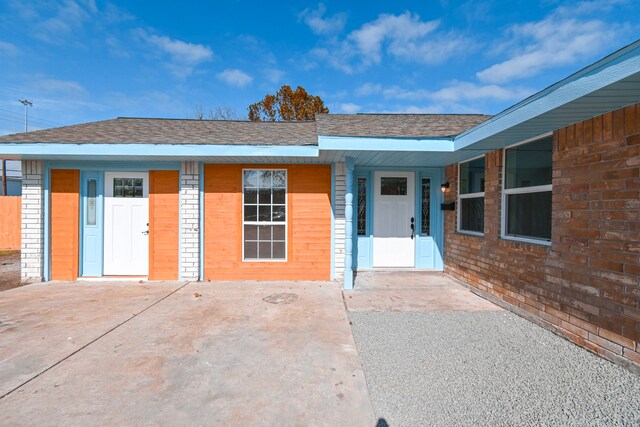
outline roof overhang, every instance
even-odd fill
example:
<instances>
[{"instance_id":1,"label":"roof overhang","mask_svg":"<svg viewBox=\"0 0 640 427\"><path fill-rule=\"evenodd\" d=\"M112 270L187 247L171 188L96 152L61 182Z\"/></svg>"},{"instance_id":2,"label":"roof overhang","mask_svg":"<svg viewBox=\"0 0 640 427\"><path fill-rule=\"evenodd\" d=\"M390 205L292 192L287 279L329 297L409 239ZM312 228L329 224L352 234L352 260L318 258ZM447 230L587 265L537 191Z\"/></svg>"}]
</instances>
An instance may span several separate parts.
<instances>
[{"instance_id":1,"label":"roof overhang","mask_svg":"<svg viewBox=\"0 0 640 427\"><path fill-rule=\"evenodd\" d=\"M13 159L72 160L122 160L149 161L204 160L222 158L233 158L239 161L246 161L256 158L280 158L284 159L299 158L317 159L319 155L319 150L317 146L271 146L249 145L214 145L192 144L105 144L43 143L1 143L0 152L4 158Z\"/></svg>"},{"instance_id":2,"label":"roof overhang","mask_svg":"<svg viewBox=\"0 0 640 427\"><path fill-rule=\"evenodd\" d=\"M509 108L490 119L468 130L454 139L454 150L460 153L461 160L522 141L634 104L640 101L640 39L614 53Z\"/></svg>"}]
</instances>

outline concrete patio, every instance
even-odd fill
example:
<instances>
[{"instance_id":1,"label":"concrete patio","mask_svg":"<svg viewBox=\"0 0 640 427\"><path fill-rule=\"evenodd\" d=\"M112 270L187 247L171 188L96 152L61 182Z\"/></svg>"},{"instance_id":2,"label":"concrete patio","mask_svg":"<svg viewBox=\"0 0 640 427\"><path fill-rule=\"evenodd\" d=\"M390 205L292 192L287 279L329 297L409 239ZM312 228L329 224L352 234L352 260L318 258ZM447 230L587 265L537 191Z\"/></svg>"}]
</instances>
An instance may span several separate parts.
<instances>
[{"instance_id":1,"label":"concrete patio","mask_svg":"<svg viewBox=\"0 0 640 427\"><path fill-rule=\"evenodd\" d=\"M640 420L640 377L595 356L561 338L482 299L441 273L395 272L359 273L355 291L342 291L332 282L231 282L171 283L89 282L34 284L0 293L0 425L282 425L445 425L636 425Z\"/></svg>"},{"instance_id":2,"label":"concrete patio","mask_svg":"<svg viewBox=\"0 0 640 427\"><path fill-rule=\"evenodd\" d=\"M0 425L207 425L216 424L271 425L284 423L298 425L376 425L365 381L338 286L333 283L310 282L166 283L40 283L0 293L0 397Z\"/></svg>"}]
</instances>

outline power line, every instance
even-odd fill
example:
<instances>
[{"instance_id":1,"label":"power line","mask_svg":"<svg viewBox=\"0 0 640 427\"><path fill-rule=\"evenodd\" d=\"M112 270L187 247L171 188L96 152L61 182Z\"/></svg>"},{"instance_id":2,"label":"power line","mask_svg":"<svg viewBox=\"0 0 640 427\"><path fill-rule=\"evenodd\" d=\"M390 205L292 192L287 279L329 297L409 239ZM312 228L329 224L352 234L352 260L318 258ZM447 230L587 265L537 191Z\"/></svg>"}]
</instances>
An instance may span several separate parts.
<instances>
[{"instance_id":1,"label":"power line","mask_svg":"<svg viewBox=\"0 0 640 427\"><path fill-rule=\"evenodd\" d=\"M48 122L55 125L61 126L65 126L64 124L47 119L42 118L38 116L32 115L30 115L30 118L35 119L38 121L43 122ZM0 108L0 111L8 112L9 113L22 117L22 115L11 110L3 108Z\"/></svg>"}]
</instances>

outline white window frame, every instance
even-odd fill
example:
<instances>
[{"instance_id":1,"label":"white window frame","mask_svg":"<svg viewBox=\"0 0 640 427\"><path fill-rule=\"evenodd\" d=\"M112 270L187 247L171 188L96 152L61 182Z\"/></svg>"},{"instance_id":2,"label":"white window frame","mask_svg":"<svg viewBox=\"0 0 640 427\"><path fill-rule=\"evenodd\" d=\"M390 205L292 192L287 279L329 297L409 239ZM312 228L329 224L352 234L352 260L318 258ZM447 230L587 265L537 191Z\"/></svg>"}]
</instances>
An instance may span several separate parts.
<instances>
[{"instance_id":1,"label":"white window frame","mask_svg":"<svg viewBox=\"0 0 640 427\"><path fill-rule=\"evenodd\" d=\"M253 168L243 168L241 177L242 195L241 213L242 219L241 241L242 251L242 263L265 262L269 262L280 263L288 261L288 242L289 244L288 231L289 214L288 203L288 197L289 193L288 188L288 169L282 168L264 168L257 167ZM245 221L244 214L245 203L244 184L244 177L245 171L285 171L285 221ZM285 225L285 255L284 259L245 259L245 250L244 227L246 225Z\"/></svg>"},{"instance_id":2,"label":"white window frame","mask_svg":"<svg viewBox=\"0 0 640 427\"><path fill-rule=\"evenodd\" d=\"M501 238L507 240L549 246L552 244L551 239L541 239L530 237L513 236L506 233L507 203L507 196L513 194L523 194L541 192L552 192L552 184L519 188L511 189L506 189L506 166L507 160L506 151L511 148L553 136L553 132L548 132L528 139L503 148L502 163L502 177L501 212ZM552 168L553 166L553 158L552 160Z\"/></svg>"},{"instance_id":3,"label":"white window frame","mask_svg":"<svg viewBox=\"0 0 640 427\"><path fill-rule=\"evenodd\" d=\"M463 234L467 234L477 236L484 236L484 232L478 232L470 230L465 230L461 229L461 221L462 205L461 200L467 198L477 198L482 197L484 202L485 192L470 193L462 195L460 191L461 175L461 165L472 161L481 158L485 158L485 154L482 155L474 157L465 161L458 163L458 172L457 193L458 197L457 204L458 202L457 217L457 223L456 228L457 232ZM485 177L486 175L486 159L485 161ZM484 217L484 210L483 215Z\"/></svg>"}]
</instances>

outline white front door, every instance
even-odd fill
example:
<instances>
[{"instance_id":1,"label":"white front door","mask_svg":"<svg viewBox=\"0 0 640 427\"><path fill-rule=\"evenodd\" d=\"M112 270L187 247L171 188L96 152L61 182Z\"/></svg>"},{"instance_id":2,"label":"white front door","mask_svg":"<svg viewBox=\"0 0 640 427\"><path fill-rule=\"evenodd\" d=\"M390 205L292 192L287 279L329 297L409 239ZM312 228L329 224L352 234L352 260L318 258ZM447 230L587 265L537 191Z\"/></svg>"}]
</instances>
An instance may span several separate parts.
<instances>
[{"instance_id":1,"label":"white front door","mask_svg":"<svg viewBox=\"0 0 640 427\"><path fill-rule=\"evenodd\" d=\"M104 275L148 276L148 256L149 210L148 195L149 185L147 172L105 172L104 211Z\"/></svg>"},{"instance_id":2,"label":"white front door","mask_svg":"<svg viewBox=\"0 0 640 427\"><path fill-rule=\"evenodd\" d=\"M415 241L412 226L417 227L417 223L415 219L415 174L411 172L374 172L374 212L373 249L373 267L415 267Z\"/></svg>"}]
</instances>

